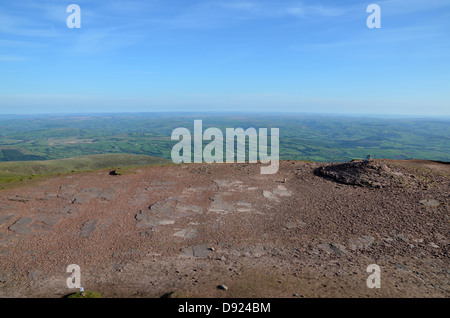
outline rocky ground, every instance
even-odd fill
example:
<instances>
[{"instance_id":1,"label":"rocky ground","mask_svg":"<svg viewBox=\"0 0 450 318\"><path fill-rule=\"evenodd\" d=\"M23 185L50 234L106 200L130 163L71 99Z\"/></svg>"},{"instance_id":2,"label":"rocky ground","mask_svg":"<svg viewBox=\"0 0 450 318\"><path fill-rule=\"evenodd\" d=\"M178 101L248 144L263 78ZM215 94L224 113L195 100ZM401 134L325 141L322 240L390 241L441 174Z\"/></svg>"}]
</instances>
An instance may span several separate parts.
<instances>
[{"instance_id":1,"label":"rocky ground","mask_svg":"<svg viewBox=\"0 0 450 318\"><path fill-rule=\"evenodd\" d=\"M436 162L375 160L368 163L327 164L291 161L282 162L278 174L261 176L259 164L195 164L140 168L129 174L115 175L107 171L84 173L48 178L33 184L0 191L0 297L61 297L74 291L66 286L68 264L78 264L81 269L81 282L84 289L97 291L108 297L159 297L166 295L181 297L449 297L449 247L450 165ZM381 288L367 288L366 281L370 274L366 270L371 263L381 267Z\"/></svg>"}]
</instances>

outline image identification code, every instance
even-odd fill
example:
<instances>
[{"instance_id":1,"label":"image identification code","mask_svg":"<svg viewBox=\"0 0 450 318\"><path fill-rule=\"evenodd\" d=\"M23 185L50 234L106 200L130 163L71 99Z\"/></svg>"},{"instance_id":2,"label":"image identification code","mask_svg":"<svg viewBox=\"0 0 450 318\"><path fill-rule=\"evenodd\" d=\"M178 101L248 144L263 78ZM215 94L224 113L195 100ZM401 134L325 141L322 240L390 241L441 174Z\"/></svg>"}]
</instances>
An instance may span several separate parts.
<instances>
[{"instance_id":1,"label":"image identification code","mask_svg":"<svg viewBox=\"0 0 450 318\"><path fill-rule=\"evenodd\" d=\"M270 307L270 303L234 303L235 302L229 303L224 302L221 307L217 306L202 304L190 304L187 302L184 304L179 305L178 312L183 313L203 313L208 315L215 311L225 313L238 313L236 312L245 313L269 313L271 308Z\"/></svg>"}]
</instances>

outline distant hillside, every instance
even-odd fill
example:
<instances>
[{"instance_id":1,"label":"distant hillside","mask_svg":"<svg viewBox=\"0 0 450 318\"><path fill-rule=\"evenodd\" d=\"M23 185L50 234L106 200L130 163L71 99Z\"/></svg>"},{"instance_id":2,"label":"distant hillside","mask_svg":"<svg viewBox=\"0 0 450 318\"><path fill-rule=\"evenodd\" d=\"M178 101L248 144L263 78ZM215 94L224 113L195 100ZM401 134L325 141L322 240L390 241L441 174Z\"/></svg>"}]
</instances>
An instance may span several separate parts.
<instances>
[{"instance_id":1,"label":"distant hillside","mask_svg":"<svg viewBox=\"0 0 450 318\"><path fill-rule=\"evenodd\" d=\"M146 166L151 165L168 164L172 162L166 159L143 155L123 154L106 154L104 155L96 155L86 156L68 159L37 161L26 161L0 162L0 184L31 179L41 176L69 173L73 172L90 171L104 169L113 169L121 167Z\"/></svg>"},{"instance_id":2,"label":"distant hillside","mask_svg":"<svg viewBox=\"0 0 450 318\"><path fill-rule=\"evenodd\" d=\"M450 161L450 120L445 118L439 119L384 118L331 116L319 116L295 114L198 114L191 113L179 114L149 114L129 114L70 116L19 116L13 119L0 116L0 161L17 161L50 160L102 154L135 154L170 159L172 147L179 141L170 140L172 131L179 127L185 127L193 134L193 121L200 118L203 122L203 130L213 127L219 128L224 134L227 128L276 128L280 128L280 160L306 160L318 162L346 162L354 158L364 158L369 154L376 159L417 159Z\"/></svg>"}]
</instances>

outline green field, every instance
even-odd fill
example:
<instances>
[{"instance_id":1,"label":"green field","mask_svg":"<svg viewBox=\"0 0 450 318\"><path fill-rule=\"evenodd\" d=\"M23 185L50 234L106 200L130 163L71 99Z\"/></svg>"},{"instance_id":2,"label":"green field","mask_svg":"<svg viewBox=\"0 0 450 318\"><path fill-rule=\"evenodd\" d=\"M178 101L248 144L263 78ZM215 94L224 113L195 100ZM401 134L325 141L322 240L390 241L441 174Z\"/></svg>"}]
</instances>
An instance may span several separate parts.
<instances>
[{"instance_id":1,"label":"green field","mask_svg":"<svg viewBox=\"0 0 450 318\"><path fill-rule=\"evenodd\" d=\"M203 130L213 126L221 129L224 134L226 128L280 128L280 160L306 160L324 162L344 162L356 158L363 158L369 154L374 158L409 159L423 159L445 161L450 161L450 119L422 119L327 116L292 114L220 114L204 113L200 114L186 113L136 113L134 114L103 114L55 116L47 115L20 116L6 115L0 116L0 171L2 180L15 177L15 170L11 167L19 165L28 174L39 174L43 171L50 170L44 173L55 173L115 166L115 160L124 165L135 165L135 160L130 157L118 157L111 162L97 159L91 162L86 158L74 161L50 162L46 161L95 155L116 154L128 154L149 156L170 160L171 150L177 141L171 141L171 133L175 128L184 127L193 132L194 119L203 119ZM13 164L6 169L5 163ZM15 163L17 161L25 161L30 163ZM52 168L46 168L48 163Z\"/></svg>"}]
</instances>

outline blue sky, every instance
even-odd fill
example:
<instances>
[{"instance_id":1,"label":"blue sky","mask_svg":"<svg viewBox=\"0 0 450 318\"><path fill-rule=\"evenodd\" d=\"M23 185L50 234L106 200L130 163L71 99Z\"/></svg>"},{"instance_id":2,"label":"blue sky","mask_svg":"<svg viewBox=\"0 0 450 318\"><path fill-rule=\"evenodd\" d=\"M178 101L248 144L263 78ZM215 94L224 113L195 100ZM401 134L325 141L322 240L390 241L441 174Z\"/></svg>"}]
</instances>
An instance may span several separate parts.
<instances>
[{"instance_id":1,"label":"blue sky","mask_svg":"<svg viewBox=\"0 0 450 318\"><path fill-rule=\"evenodd\" d=\"M274 111L346 114L384 114L450 116L450 0L323 1L265 0L171 0L50 1L0 0L0 114L21 113L48 113L156 111ZM369 29L366 25L367 5L377 3L381 9L381 29ZM66 7L73 2L81 7L81 29L68 29Z\"/></svg>"}]
</instances>

